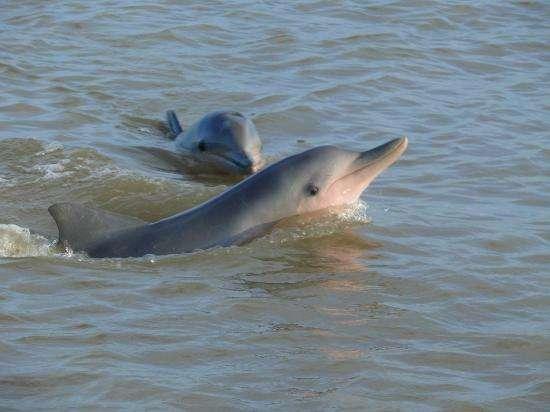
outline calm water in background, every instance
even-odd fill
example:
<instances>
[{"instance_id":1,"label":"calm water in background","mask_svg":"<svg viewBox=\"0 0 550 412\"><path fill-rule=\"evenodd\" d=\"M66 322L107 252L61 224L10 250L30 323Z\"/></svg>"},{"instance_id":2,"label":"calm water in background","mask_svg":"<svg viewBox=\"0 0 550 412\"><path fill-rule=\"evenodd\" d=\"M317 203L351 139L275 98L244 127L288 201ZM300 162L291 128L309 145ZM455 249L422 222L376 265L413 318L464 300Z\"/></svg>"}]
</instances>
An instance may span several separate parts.
<instances>
[{"instance_id":1,"label":"calm water in background","mask_svg":"<svg viewBox=\"0 0 550 412\"><path fill-rule=\"evenodd\" d=\"M544 409L550 406L550 218L550 6L545 1L487 2L380 1L372 3L330 0L289 4L237 0L224 2L67 2L2 1L0 13L0 410L19 410L80 408L151 409L306 409L461 410ZM171 148L158 125L165 110L174 108L187 125L208 111L227 107L253 116L270 162L319 144L332 143L363 150L404 134L410 138L409 151L365 192L362 205L347 216L275 233L248 245L179 256L95 260L77 255L58 255L48 247L58 234L46 207L58 201L90 202L106 209L153 220L198 204L223 190L230 182L215 178L198 181L176 172L138 147Z\"/></svg>"}]
</instances>

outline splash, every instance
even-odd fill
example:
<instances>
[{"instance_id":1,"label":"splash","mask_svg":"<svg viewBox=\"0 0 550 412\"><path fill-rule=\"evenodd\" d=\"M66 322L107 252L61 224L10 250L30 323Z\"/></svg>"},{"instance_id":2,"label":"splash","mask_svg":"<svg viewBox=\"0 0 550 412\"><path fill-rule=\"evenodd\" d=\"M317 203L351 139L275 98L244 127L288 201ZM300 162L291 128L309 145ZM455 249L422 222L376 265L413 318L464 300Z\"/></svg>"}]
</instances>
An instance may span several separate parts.
<instances>
[{"instance_id":1,"label":"splash","mask_svg":"<svg viewBox=\"0 0 550 412\"><path fill-rule=\"evenodd\" d=\"M371 222L371 218L367 214L368 205L364 201L360 200L354 204L348 206L338 213L337 215L339 219L345 222L352 223L359 223L366 224Z\"/></svg>"},{"instance_id":2,"label":"splash","mask_svg":"<svg viewBox=\"0 0 550 412\"><path fill-rule=\"evenodd\" d=\"M346 229L371 222L371 218L367 214L368 205L361 200L353 204L342 206L305 215L293 217L286 220L267 237L270 243L282 243L309 238L321 237L341 232Z\"/></svg>"},{"instance_id":3,"label":"splash","mask_svg":"<svg viewBox=\"0 0 550 412\"><path fill-rule=\"evenodd\" d=\"M67 172L65 169L67 164L70 162L69 159L63 159L58 162L49 164L41 165L37 165L32 168L36 170L43 174L43 178L47 180L52 180L68 176L72 174L72 172Z\"/></svg>"},{"instance_id":4,"label":"splash","mask_svg":"<svg viewBox=\"0 0 550 412\"><path fill-rule=\"evenodd\" d=\"M40 235L31 233L28 228L24 228L14 224L0 224L0 257L19 257L42 256L47 256L52 254L50 247L52 242Z\"/></svg>"}]
</instances>

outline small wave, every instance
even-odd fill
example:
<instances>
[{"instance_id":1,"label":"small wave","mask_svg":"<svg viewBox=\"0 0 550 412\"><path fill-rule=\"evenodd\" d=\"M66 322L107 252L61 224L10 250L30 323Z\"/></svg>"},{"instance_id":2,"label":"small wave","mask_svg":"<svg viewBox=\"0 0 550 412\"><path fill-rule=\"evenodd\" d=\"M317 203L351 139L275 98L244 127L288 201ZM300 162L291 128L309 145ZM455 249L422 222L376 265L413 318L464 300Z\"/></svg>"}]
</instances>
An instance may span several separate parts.
<instances>
[{"instance_id":1,"label":"small wave","mask_svg":"<svg viewBox=\"0 0 550 412\"><path fill-rule=\"evenodd\" d=\"M292 241L310 238L327 236L358 225L371 223L371 219L367 214L368 205L361 200L356 203L342 207L338 207L334 209L324 210L307 215L301 215L289 218L279 227L264 238L268 243L279 243L283 244Z\"/></svg>"},{"instance_id":2,"label":"small wave","mask_svg":"<svg viewBox=\"0 0 550 412\"><path fill-rule=\"evenodd\" d=\"M71 177L74 181L82 182L88 179L103 178L107 176L119 176L123 173L113 160L91 148L76 148L66 147L58 142L51 142L47 143L33 138L18 138L16 139L7 139L0 141L0 163L4 169L0 171L0 182L3 187L12 186L20 186L26 184L49 183Z\"/></svg>"},{"instance_id":3,"label":"small wave","mask_svg":"<svg viewBox=\"0 0 550 412\"><path fill-rule=\"evenodd\" d=\"M47 256L51 254L51 241L40 235L31 233L28 228L24 228L14 224L0 224L0 257L19 257L42 256Z\"/></svg>"},{"instance_id":4,"label":"small wave","mask_svg":"<svg viewBox=\"0 0 550 412\"><path fill-rule=\"evenodd\" d=\"M71 172L65 171L65 166L71 161L68 159L63 159L58 162L49 164L39 165L34 166L33 169L37 170L43 174L43 178L47 180L51 180L67 176L72 174Z\"/></svg>"},{"instance_id":5,"label":"small wave","mask_svg":"<svg viewBox=\"0 0 550 412\"><path fill-rule=\"evenodd\" d=\"M61 143L57 142L51 142L43 144L43 150L37 153L36 154L36 155L41 156L43 156L47 154L56 151L65 149L64 148L64 147Z\"/></svg>"}]
</instances>

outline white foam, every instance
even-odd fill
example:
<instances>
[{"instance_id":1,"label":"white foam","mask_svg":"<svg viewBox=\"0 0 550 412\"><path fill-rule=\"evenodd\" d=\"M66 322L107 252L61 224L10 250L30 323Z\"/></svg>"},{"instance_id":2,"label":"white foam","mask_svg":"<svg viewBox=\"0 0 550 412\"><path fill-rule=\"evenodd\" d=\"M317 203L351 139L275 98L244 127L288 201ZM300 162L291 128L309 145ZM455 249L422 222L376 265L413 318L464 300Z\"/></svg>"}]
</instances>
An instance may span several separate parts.
<instances>
[{"instance_id":1,"label":"white foam","mask_svg":"<svg viewBox=\"0 0 550 412\"><path fill-rule=\"evenodd\" d=\"M0 189L5 188L10 188L15 186L15 184L13 180L3 179L5 178L0 178Z\"/></svg>"},{"instance_id":2,"label":"white foam","mask_svg":"<svg viewBox=\"0 0 550 412\"><path fill-rule=\"evenodd\" d=\"M57 142L51 142L42 147L45 149L35 154L41 156L54 151L61 150L63 149L63 145L61 143Z\"/></svg>"},{"instance_id":3,"label":"white foam","mask_svg":"<svg viewBox=\"0 0 550 412\"><path fill-rule=\"evenodd\" d=\"M345 222L356 223L370 223L371 219L367 213L368 205L360 199L358 202L346 208L337 215L341 220Z\"/></svg>"},{"instance_id":4,"label":"white foam","mask_svg":"<svg viewBox=\"0 0 550 412\"><path fill-rule=\"evenodd\" d=\"M18 257L41 256L46 256L52 254L50 250L50 241L44 237L37 234L31 234L29 228L24 228L14 224L0 224L0 257Z\"/></svg>"},{"instance_id":5,"label":"white foam","mask_svg":"<svg viewBox=\"0 0 550 412\"><path fill-rule=\"evenodd\" d=\"M56 163L34 166L33 169L37 170L42 173L44 178L52 180L67 176L71 174L71 172L65 170L65 165L69 163L70 159L63 159Z\"/></svg>"}]
</instances>

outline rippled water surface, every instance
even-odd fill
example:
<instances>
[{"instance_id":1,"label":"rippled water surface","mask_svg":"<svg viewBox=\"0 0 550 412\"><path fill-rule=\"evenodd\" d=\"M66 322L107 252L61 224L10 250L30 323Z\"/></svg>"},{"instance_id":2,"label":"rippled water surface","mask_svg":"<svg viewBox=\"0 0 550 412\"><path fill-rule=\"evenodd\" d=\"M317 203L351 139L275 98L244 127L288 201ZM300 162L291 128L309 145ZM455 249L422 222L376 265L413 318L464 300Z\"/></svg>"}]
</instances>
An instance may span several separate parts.
<instances>
[{"instance_id":1,"label":"rippled water surface","mask_svg":"<svg viewBox=\"0 0 550 412\"><path fill-rule=\"evenodd\" d=\"M0 410L20 410L84 408L144 409L315 410L542 410L550 408L550 177L550 5L544 1L439 2L429 1L364 1L236 2L2 1L0 11ZM196 205L234 183L226 179L183 175L144 148L171 150L160 123L166 109L175 109L186 124L219 107L239 110L253 118L270 162L323 143L364 150L395 137L409 136L410 145L403 158L378 178L362 196L362 205L344 216L279 230L247 245L185 255L131 259L90 259L82 255L60 255L50 247L58 232L46 208L58 201L84 202L151 221Z\"/></svg>"}]
</instances>

